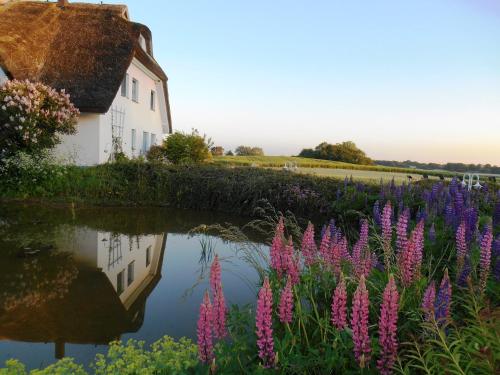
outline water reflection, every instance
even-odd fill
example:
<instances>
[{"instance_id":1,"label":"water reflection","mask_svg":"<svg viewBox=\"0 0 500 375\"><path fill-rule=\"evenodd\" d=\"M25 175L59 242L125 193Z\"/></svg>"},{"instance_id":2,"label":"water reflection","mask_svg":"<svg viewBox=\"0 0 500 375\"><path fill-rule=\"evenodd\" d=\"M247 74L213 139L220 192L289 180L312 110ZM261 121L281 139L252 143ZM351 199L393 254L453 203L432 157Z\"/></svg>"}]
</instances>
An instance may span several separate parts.
<instances>
[{"instance_id":1,"label":"water reflection","mask_svg":"<svg viewBox=\"0 0 500 375\"><path fill-rule=\"evenodd\" d=\"M203 290L196 291L192 300L183 301L182 296L198 279L200 267L200 244L198 239L189 239L185 232L198 224L239 220L210 214L156 209L141 210L111 209L73 210L11 206L0 206L0 361L13 356L27 362L30 367L45 365L68 354L87 364L96 353L105 351L105 347L95 347L118 339L137 338L151 342L166 334L174 336L193 336L197 306ZM228 273L228 298L233 302L248 302L254 298L252 292L244 289L242 282ZM250 279L256 276L243 265L232 262L233 273L239 277L243 275ZM229 251L226 245L217 244L218 252ZM169 253L168 261L163 260Z\"/></svg>"}]
</instances>

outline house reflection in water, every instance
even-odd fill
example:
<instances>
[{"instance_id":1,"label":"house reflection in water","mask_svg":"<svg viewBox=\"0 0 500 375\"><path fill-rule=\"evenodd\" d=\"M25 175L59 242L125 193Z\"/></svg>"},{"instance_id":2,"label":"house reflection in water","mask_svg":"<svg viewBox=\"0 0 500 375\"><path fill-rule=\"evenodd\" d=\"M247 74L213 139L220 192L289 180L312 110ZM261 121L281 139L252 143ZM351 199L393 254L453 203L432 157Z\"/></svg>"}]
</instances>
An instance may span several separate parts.
<instances>
[{"instance_id":1,"label":"house reflection in water","mask_svg":"<svg viewBox=\"0 0 500 375\"><path fill-rule=\"evenodd\" d=\"M146 300L160 279L167 234L132 236L94 230L86 227L72 227L66 229L57 243L57 249L71 254L71 272L76 275L68 278L68 285L61 289L56 298L44 298L43 294L50 294L39 285L56 285L61 273L41 272L41 278L50 278L37 283L31 290L15 291L11 297L17 297L16 292L24 298L18 298L19 303L13 303L3 310L0 305L0 339L13 341L55 343L55 358L64 358L66 343L79 344L107 344L111 341L119 339L124 333L137 331L142 325L145 312ZM43 298L37 298L33 302L25 303L20 301L33 301L29 297L41 294ZM37 265L43 264L43 259L39 259ZM54 262L51 256L47 262Z\"/></svg>"}]
</instances>

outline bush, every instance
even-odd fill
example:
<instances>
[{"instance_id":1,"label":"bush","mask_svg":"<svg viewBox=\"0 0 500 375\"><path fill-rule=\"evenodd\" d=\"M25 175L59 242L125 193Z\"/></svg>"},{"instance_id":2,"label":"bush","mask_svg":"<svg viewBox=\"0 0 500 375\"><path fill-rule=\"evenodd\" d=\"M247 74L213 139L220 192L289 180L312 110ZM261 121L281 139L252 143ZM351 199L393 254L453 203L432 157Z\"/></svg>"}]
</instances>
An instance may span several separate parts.
<instances>
[{"instance_id":1,"label":"bush","mask_svg":"<svg viewBox=\"0 0 500 375\"><path fill-rule=\"evenodd\" d=\"M214 156L223 156L224 154L224 148L220 146L216 146L211 148L211 154Z\"/></svg>"},{"instance_id":2,"label":"bush","mask_svg":"<svg viewBox=\"0 0 500 375\"><path fill-rule=\"evenodd\" d=\"M367 157L365 153L356 146L354 142L349 141L335 144L329 144L325 142L321 143L314 149L303 149L298 156L308 158L312 158L328 160L337 161L355 164L368 165L373 164L373 161Z\"/></svg>"},{"instance_id":3,"label":"bush","mask_svg":"<svg viewBox=\"0 0 500 375\"><path fill-rule=\"evenodd\" d=\"M210 159L211 155L209 150L210 140L205 137L207 136L202 136L195 130L190 134L186 134L181 132L177 132L169 136L164 143L165 154L168 160L175 164L186 163L199 163Z\"/></svg>"},{"instance_id":4,"label":"bush","mask_svg":"<svg viewBox=\"0 0 500 375\"><path fill-rule=\"evenodd\" d=\"M7 157L21 151L29 153L34 153L44 149L51 148L60 142L60 134L73 134L76 130L77 119L79 112L70 101L69 95L62 90L59 92L41 83L32 83L28 81L11 80L0 86L0 158Z\"/></svg>"},{"instance_id":5,"label":"bush","mask_svg":"<svg viewBox=\"0 0 500 375\"><path fill-rule=\"evenodd\" d=\"M147 152L146 157L147 161L152 162L160 162L158 163L165 162L167 159L165 149L164 147L156 145L150 147L149 151Z\"/></svg>"},{"instance_id":6,"label":"bush","mask_svg":"<svg viewBox=\"0 0 500 375\"><path fill-rule=\"evenodd\" d=\"M256 147L242 146L238 146L235 151L236 155L241 156L264 156L264 153L262 148Z\"/></svg>"}]
</instances>

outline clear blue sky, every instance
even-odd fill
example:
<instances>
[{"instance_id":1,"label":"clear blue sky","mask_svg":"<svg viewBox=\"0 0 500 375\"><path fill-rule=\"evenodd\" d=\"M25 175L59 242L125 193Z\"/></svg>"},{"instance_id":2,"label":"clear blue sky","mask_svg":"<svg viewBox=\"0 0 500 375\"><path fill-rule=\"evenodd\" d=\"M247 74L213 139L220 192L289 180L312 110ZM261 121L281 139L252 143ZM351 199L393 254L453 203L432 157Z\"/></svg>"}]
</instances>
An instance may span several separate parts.
<instances>
[{"instance_id":1,"label":"clear blue sky","mask_svg":"<svg viewBox=\"0 0 500 375\"><path fill-rule=\"evenodd\" d=\"M152 30L155 56L168 74L174 129L188 131L193 127L211 136L217 145L233 148L240 144L262 146L267 154L296 154L304 147L313 147L322 141L335 142L352 140L375 159L480 162L500 165L500 0L449 0L379 1L232 0L128 0L131 19L149 25Z\"/></svg>"}]
</instances>

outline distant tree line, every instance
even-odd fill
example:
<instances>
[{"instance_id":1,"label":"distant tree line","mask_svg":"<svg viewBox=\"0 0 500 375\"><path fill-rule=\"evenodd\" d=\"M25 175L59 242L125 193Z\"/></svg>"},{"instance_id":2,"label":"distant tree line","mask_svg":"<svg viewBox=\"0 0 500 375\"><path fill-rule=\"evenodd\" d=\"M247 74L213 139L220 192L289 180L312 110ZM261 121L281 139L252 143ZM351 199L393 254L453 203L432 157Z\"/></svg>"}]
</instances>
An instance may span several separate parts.
<instances>
[{"instance_id":1,"label":"distant tree line","mask_svg":"<svg viewBox=\"0 0 500 375\"><path fill-rule=\"evenodd\" d=\"M355 164L369 165L373 164L373 160L366 156L365 152L360 149L351 141L334 144L330 144L326 142L321 143L313 149L303 149L298 156L307 158L311 158L327 160L337 161Z\"/></svg>"},{"instance_id":2,"label":"distant tree line","mask_svg":"<svg viewBox=\"0 0 500 375\"><path fill-rule=\"evenodd\" d=\"M500 174L500 166L494 166L490 164L476 164L454 163L439 164L437 163L422 163L414 161L407 160L402 162L396 161L376 160L375 163L379 165L394 167L409 168L414 168L426 170L444 170L454 172L475 172L489 174Z\"/></svg>"},{"instance_id":3,"label":"distant tree line","mask_svg":"<svg viewBox=\"0 0 500 375\"><path fill-rule=\"evenodd\" d=\"M236 155L239 156L264 156L264 153L263 149L259 147L255 147L245 146L241 145L243 146L238 146L235 150Z\"/></svg>"}]
</instances>

